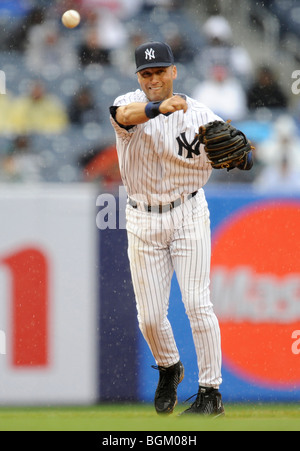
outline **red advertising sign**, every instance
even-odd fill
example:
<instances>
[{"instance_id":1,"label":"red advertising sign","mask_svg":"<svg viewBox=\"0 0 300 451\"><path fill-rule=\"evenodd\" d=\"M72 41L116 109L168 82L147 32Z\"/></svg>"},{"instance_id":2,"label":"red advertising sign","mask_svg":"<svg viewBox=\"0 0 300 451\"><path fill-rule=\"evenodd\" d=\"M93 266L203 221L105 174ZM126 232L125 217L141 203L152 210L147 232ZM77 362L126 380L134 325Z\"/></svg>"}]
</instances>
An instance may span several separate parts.
<instances>
[{"instance_id":1,"label":"red advertising sign","mask_svg":"<svg viewBox=\"0 0 300 451\"><path fill-rule=\"evenodd\" d=\"M300 206L298 202L273 202L265 201L241 210L228 218L215 231L212 249L212 274L213 300L220 323L222 334L222 349L225 363L242 377L267 386L287 388L300 384L300 366L299 353L292 352L297 336L293 339L295 332L300 329Z\"/></svg>"},{"instance_id":2,"label":"red advertising sign","mask_svg":"<svg viewBox=\"0 0 300 451\"><path fill-rule=\"evenodd\" d=\"M11 310L12 350L12 364L17 367L33 366L46 366L48 362L48 266L46 257L40 250L28 247L1 258L0 262L8 267L11 277L11 291L12 295Z\"/></svg>"}]
</instances>

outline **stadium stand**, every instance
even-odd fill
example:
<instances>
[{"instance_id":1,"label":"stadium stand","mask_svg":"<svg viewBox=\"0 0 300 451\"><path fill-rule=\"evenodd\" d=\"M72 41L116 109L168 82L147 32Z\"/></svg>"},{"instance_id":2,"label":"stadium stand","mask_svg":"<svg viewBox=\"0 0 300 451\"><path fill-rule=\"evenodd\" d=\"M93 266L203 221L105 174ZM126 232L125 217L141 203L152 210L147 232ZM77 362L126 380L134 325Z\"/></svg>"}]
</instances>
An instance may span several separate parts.
<instances>
[{"instance_id":1,"label":"stadium stand","mask_svg":"<svg viewBox=\"0 0 300 451\"><path fill-rule=\"evenodd\" d=\"M291 80L291 68L295 67L296 55L289 46L295 48L295 42L299 43L299 27L297 23L299 16L296 3L292 0L286 1L275 0L265 2L265 6L251 0L241 0L239 3L229 0L224 8L224 2L214 2L214 11L211 2L188 1L176 2L176 8L169 8L158 6L150 9L141 7L139 13L123 22L128 32L129 40L126 45L112 51L110 64L89 64L83 67L79 62L75 70L63 72L59 65L40 74L33 71L26 63L26 49L30 28L44 24L43 20L56 19L59 32L63 37L68 39L76 52L82 40L85 17L77 30L65 30L57 17L57 2L30 2L34 10L24 7L25 2L1 2L0 15L0 70L5 71L7 92L13 99L25 95L33 79L40 78L49 92L56 95L65 106L67 110L73 98L82 87L88 87L103 114L101 121L77 126L71 124L62 132L58 134L33 133L32 145L43 161L41 169L42 180L46 182L76 182L84 180L79 161L95 149L107 148L114 143L114 133L109 120L108 109L115 97L123 92L138 89L132 58L128 60L137 39L178 41L178 90L191 96L196 84L203 80L203 74L198 70L201 63L201 53L207 46L205 34L201 31L204 23L213 14L224 16L232 29L232 38L231 47L242 46L248 51L253 61L255 71L263 62L267 65L276 67L279 83L284 86L289 99L287 111L292 115L299 110L297 98L291 94L290 86L285 80ZM239 125L249 132L254 143L262 141L272 127L272 122L278 114L263 107L250 112L247 118ZM9 144L15 137L9 128L5 130L0 128L0 164ZM20 24L23 24L23 38L22 45L18 46L13 38ZM285 39L286 33L293 34L293 45L287 44ZM16 12L7 7L13 4L15 9L20 6ZM298 116L296 122L299 127Z\"/></svg>"}]
</instances>

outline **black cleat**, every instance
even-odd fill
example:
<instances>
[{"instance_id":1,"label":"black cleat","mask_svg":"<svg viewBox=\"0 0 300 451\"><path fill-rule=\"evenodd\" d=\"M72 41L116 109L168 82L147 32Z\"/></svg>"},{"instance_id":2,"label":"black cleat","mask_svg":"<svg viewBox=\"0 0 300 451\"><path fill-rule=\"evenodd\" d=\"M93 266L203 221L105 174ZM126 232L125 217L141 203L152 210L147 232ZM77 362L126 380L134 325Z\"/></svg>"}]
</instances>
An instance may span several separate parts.
<instances>
[{"instance_id":1,"label":"black cleat","mask_svg":"<svg viewBox=\"0 0 300 451\"><path fill-rule=\"evenodd\" d=\"M179 384L184 378L184 368L180 360L178 363L168 368L159 366L152 366L152 368L159 370L159 380L155 395L154 403L157 414L171 414L173 411L177 403L177 388Z\"/></svg>"},{"instance_id":2,"label":"black cleat","mask_svg":"<svg viewBox=\"0 0 300 451\"><path fill-rule=\"evenodd\" d=\"M187 410L183 411L180 415L187 414L195 414L207 416L210 416L214 418L225 415L225 412L222 400L222 397L218 389L202 387L200 385L196 400L194 402Z\"/></svg>"}]
</instances>

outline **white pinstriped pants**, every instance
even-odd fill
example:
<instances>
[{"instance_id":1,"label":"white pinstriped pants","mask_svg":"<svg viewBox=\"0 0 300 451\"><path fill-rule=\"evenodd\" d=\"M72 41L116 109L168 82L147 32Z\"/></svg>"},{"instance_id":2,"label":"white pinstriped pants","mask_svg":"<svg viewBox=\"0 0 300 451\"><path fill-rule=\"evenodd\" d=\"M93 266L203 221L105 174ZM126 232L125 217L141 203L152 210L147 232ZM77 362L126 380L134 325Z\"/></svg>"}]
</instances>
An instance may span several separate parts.
<instances>
[{"instance_id":1,"label":"white pinstriped pants","mask_svg":"<svg viewBox=\"0 0 300 451\"><path fill-rule=\"evenodd\" d=\"M221 374L221 345L219 324L214 312L210 297L209 283L211 248L210 225L209 212L203 189L200 189L196 196L177 207L166 213L149 213L127 205L126 212L128 239L128 253L133 284L137 306L139 327L150 348L157 365L168 367L178 362L180 358L174 337L171 325L167 317L172 276L175 270L186 312L190 321L197 358L200 385L218 388L222 381Z\"/></svg>"}]
</instances>

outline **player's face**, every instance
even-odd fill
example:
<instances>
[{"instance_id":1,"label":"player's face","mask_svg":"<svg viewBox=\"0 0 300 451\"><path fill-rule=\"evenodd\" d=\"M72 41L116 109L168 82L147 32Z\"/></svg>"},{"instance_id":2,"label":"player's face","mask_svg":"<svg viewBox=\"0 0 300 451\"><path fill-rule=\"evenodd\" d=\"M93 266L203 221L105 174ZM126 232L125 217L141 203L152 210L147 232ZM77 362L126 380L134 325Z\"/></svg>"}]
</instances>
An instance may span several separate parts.
<instances>
[{"instance_id":1,"label":"player's face","mask_svg":"<svg viewBox=\"0 0 300 451\"><path fill-rule=\"evenodd\" d=\"M160 101L164 100L173 96L173 82L177 76L177 71L176 66L168 66L170 67L165 67L147 68L139 72L138 73L138 81L142 89L146 95L149 101Z\"/></svg>"}]
</instances>

